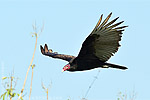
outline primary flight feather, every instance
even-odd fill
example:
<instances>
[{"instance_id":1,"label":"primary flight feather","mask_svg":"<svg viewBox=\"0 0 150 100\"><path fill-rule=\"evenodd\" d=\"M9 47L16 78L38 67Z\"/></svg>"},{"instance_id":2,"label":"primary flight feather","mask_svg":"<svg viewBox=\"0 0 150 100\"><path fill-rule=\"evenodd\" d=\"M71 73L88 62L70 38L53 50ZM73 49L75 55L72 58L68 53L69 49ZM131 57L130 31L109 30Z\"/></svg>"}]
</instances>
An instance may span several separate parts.
<instances>
[{"instance_id":1,"label":"primary flight feather","mask_svg":"<svg viewBox=\"0 0 150 100\"><path fill-rule=\"evenodd\" d=\"M45 44L44 49L41 45L40 47L41 49L41 53L44 55L65 60L69 62L68 64L64 66L62 71L81 71L88 70L100 67L103 68L113 68L122 69L124 70L128 68L126 67L105 62L108 61L110 57L114 55L118 50L119 46L120 46L119 41L121 41L122 33L123 32L125 27L128 27L126 26L118 26L124 22L125 21L123 21L116 23L114 22L120 17L118 17L113 20L109 22L108 21L112 14L111 12L102 23L102 19L103 15L101 15L100 19L91 33L85 40L82 45L81 49L77 57L69 55L61 54L54 52L50 49L49 50L47 44Z\"/></svg>"}]
</instances>

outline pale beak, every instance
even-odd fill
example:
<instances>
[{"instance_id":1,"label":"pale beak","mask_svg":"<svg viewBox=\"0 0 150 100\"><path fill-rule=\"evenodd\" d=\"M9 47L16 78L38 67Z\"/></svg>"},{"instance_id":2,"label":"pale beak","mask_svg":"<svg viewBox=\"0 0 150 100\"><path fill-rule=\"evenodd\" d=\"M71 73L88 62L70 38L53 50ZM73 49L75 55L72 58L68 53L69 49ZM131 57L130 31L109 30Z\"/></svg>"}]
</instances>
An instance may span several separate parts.
<instances>
[{"instance_id":1,"label":"pale beak","mask_svg":"<svg viewBox=\"0 0 150 100\"><path fill-rule=\"evenodd\" d=\"M63 72L64 72L63 68L62 71Z\"/></svg>"}]
</instances>

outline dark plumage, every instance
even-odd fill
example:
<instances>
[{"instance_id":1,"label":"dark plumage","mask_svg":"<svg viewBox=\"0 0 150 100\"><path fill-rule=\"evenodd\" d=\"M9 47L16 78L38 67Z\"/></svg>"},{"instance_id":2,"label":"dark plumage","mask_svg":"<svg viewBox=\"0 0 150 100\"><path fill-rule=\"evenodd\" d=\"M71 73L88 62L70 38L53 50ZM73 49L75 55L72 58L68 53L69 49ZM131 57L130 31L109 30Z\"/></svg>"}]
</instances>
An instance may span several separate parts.
<instances>
[{"instance_id":1,"label":"dark plumage","mask_svg":"<svg viewBox=\"0 0 150 100\"><path fill-rule=\"evenodd\" d=\"M103 15L102 14L97 24L91 33L85 40L82 45L81 49L77 57L63 54L53 53L51 49L49 50L48 51L48 47L45 43L44 49L41 45L41 50L42 54L48 56L65 60L69 62L65 67L64 65L63 71L67 71L65 70L72 71L78 71L89 70L95 68L101 67L102 68L110 68L108 67L114 68L123 69L123 70L128 68L123 66L107 63L105 62L112 56L113 56L114 53L117 52L120 45L119 42L120 41L122 36L122 32L126 26L117 27L124 21L118 22L120 23L113 24L119 17L116 18L108 23L107 23L112 14L111 12L101 24L102 18Z\"/></svg>"}]
</instances>

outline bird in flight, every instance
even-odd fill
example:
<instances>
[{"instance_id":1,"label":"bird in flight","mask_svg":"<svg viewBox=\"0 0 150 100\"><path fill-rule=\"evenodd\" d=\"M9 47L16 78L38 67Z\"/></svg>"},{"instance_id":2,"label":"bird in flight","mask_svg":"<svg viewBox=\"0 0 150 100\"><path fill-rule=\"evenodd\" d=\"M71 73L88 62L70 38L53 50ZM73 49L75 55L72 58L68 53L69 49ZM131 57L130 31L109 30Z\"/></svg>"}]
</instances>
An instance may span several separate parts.
<instances>
[{"instance_id":1,"label":"bird in flight","mask_svg":"<svg viewBox=\"0 0 150 100\"><path fill-rule=\"evenodd\" d=\"M107 63L107 62L110 58L112 56L117 52L119 47L120 47L119 41L121 41L122 33L123 32L125 27L128 27L126 26L118 26L124 22L125 21L123 21L116 23L115 22L119 17L116 18L109 22L108 21L112 14L111 12L102 23L102 21L103 13L101 16L98 22L93 30L90 34L85 40L82 45L81 49L77 57L71 55L59 54L57 52L53 52L50 48L49 50L47 44L45 44L44 48L41 46L40 45L41 52L43 55L48 56L53 58L57 58L68 61L69 63L63 67L62 71L71 71L69 72L79 71L90 70L96 68L115 68L124 70L128 68L127 67L114 64L110 63Z\"/></svg>"}]
</instances>

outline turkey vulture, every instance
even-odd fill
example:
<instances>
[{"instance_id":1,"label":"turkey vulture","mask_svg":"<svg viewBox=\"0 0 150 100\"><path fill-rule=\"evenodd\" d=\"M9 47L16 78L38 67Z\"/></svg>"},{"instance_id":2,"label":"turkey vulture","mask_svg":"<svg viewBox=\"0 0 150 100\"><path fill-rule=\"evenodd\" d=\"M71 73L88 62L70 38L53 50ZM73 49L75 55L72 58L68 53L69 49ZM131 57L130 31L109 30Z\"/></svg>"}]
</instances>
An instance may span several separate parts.
<instances>
[{"instance_id":1,"label":"turkey vulture","mask_svg":"<svg viewBox=\"0 0 150 100\"><path fill-rule=\"evenodd\" d=\"M77 71L81 71L88 70L100 67L103 68L115 68L124 70L128 68L126 67L109 63L105 62L116 52L117 52L120 45L119 42L120 41L122 36L122 32L123 32L125 27L128 27L126 26L119 26L120 24L124 22L125 21L123 21L113 24L119 17L118 17L107 23L112 14L113 13L110 13L105 20L101 23L103 15L103 13L101 16L98 22L93 30L90 34L85 40L82 45L81 49L77 57L69 55L61 54L56 53L58 52L53 52L50 48L49 50L47 44L45 44L44 48L41 46L40 45L41 52L43 55L52 57L53 58L57 58L68 61L69 62L68 64L64 66L62 71L72 71L70 72Z\"/></svg>"}]
</instances>

